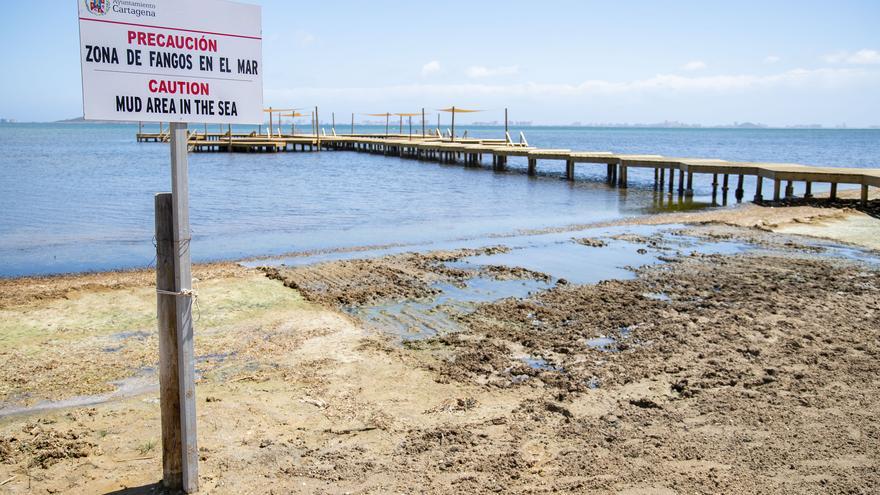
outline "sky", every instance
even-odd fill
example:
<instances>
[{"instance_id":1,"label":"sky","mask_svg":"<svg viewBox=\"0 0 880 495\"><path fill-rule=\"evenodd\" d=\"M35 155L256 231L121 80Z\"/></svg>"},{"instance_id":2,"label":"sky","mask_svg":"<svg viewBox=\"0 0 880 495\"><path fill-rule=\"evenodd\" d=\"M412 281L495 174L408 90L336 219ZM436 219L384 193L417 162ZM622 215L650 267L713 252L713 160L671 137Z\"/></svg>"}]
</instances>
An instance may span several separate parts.
<instances>
[{"instance_id":1,"label":"sky","mask_svg":"<svg viewBox=\"0 0 880 495\"><path fill-rule=\"evenodd\" d=\"M368 113L433 111L452 105L485 111L461 117L462 122L503 120L503 108L509 108L511 120L539 124L680 122L709 125L754 121L777 126L807 124L862 126L880 125L880 2L875 0L795 1L647 1L568 0L552 1L392 1L388 0L317 2L281 0L249 0L263 6L263 55L265 104L280 107L320 107L322 117L334 112L341 121ZM0 80L0 117L26 121L49 121L82 116L78 30L75 0L45 0L41 2L5 1L0 19L0 51L5 71Z\"/></svg>"}]
</instances>

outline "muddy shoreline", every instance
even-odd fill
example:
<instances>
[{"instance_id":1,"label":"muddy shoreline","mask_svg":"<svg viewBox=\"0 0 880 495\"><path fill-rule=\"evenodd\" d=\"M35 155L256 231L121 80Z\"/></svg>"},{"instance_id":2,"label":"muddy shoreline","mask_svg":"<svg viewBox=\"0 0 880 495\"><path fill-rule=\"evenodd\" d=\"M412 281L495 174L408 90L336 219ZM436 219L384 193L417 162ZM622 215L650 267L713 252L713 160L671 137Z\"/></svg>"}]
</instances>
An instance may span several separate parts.
<instances>
[{"instance_id":1,"label":"muddy shoreline","mask_svg":"<svg viewBox=\"0 0 880 495\"><path fill-rule=\"evenodd\" d=\"M229 263L198 266L201 311L196 340L202 485L209 493L485 493L868 493L880 484L880 344L880 255L853 225L877 226L854 212L809 207L768 208L747 205L729 210L648 217L609 229L543 231L516 245L500 236L492 246L347 259L313 265L249 269ZM3 347L0 351L0 402L25 406L113 391L114 383L155 367L152 272L136 271L0 281ZM150 390L96 405L46 410L0 418L0 479L9 493L105 493L132 486L148 494L161 475L157 395ZM384 324L430 319L432 331L382 332ZM786 232L793 224L833 243ZM614 275L581 284L592 271ZM686 224L646 229L639 224Z\"/></svg>"}]
</instances>

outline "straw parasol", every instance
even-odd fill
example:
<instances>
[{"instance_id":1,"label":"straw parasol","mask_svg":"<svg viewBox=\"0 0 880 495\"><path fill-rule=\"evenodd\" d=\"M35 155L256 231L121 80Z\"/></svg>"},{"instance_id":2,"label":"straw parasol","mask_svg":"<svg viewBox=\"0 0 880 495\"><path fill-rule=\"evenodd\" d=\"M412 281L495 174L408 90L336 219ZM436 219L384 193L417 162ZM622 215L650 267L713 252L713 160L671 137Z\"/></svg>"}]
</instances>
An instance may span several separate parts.
<instances>
[{"instance_id":1,"label":"straw parasol","mask_svg":"<svg viewBox=\"0 0 880 495\"><path fill-rule=\"evenodd\" d=\"M458 113L475 113L480 112L483 110L468 109L458 108L454 106L444 109L438 109L442 112L452 113L451 140L454 141L455 137L455 115Z\"/></svg>"}]
</instances>

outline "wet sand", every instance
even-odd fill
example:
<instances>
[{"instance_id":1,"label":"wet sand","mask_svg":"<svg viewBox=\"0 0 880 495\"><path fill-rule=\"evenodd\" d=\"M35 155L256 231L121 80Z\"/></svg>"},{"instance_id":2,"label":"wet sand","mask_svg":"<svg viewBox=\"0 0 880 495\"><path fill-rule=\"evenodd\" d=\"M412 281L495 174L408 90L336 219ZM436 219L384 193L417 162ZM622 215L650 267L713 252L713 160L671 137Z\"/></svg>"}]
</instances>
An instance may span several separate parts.
<instances>
[{"instance_id":1,"label":"wet sand","mask_svg":"<svg viewBox=\"0 0 880 495\"><path fill-rule=\"evenodd\" d=\"M512 255L502 236L492 246L465 250L402 254L297 267L246 269L231 263L197 266L199 301L196 342L202 487L205 493L552 493L868 493L880 484L880 402L878 329L880 321L878 254L855 247L875 248L878 220L850 211L806 206L771 208L746 205L739 208L638 218L613 236L572 237L562 246L596 257L625 245L652 262L624 268L627 275L583 286L552 273L510 265L468 265L463 261ZM146 494L161 475L158 396L150 381L156 362L153 275L150 270L0 281L0 409L0 482L8 493L104 493L134 486ZM358 309L438 297L438 287L457 288L482 279L523 284L516 296L471 302L446 315L458 331L400 337L376 330ZM111 399L91 405L53 409L51 401L89 402L89 398ZM797 234L807 233L853 246L842 249ZM635 228L646 223L679 225L645 233ZM112 397L114 383L132 385L131 393ZM703 250L703 242L737 246L729 250ZM50 407L8 415L18 407ZM433 305L426 312L445 313L446 305Z\"/></svg>"}]
</instances>

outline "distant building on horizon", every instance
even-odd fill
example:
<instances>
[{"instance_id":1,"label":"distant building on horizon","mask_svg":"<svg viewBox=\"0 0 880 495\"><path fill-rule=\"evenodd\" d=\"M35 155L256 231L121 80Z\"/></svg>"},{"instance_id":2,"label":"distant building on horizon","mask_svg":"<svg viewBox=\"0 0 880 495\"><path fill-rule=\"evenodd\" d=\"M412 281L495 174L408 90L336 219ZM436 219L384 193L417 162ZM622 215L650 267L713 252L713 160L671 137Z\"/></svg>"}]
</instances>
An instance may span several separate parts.
<instances>
[{"instance_id":1,"label":"distant building on horizon","mask_svg":"<svg viewBox=\"0 0 880 495\"><path fill-rule=\"evenodd\" d=\"M794 125L788 126L788 128L795 129L822 129L824 125L820 124L804 124L800 125Z\"/></svg>"}]
</instances>

